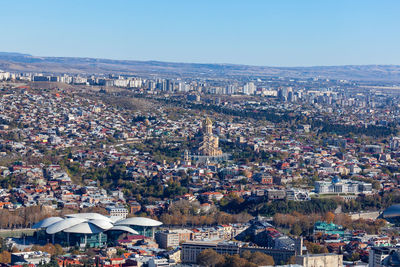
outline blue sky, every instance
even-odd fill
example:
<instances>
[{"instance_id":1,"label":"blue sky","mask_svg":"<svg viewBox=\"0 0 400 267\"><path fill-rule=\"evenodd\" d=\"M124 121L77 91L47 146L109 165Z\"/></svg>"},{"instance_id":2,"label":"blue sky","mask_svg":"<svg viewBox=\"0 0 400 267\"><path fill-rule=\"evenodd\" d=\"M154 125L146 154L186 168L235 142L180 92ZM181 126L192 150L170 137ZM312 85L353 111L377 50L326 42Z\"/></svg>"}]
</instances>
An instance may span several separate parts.
<instances>
[{"instance_id":1,"label":"blue sky","mask_svg":"<svg viewBox=\"0 0 400 267\"><path fill-rule=\"evenodd\" d=\"M240 1L230 0L161 0L157 1L147 0L138 1L134 0L48 0L24 0L2 1L0 19L1 30L0 51L29 53L40 56L74 56L119 59L172 61L176 62L229 63L272 66L301 66L367 64L400 64L400 15L400 1L394 0L274 0L244 0Z\"/></svg>"}]
</instances>

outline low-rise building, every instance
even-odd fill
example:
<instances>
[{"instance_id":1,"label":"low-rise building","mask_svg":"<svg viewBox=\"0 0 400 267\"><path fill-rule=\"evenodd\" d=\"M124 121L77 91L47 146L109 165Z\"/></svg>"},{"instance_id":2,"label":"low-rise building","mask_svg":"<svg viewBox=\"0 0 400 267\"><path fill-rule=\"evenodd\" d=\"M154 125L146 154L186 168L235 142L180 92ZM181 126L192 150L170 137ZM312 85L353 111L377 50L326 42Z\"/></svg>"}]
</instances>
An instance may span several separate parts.
<instances>
[{"instance_id":1,"label":"low-rise building","mask_svg":"<svg viewBox=\"0 0 400 267\"><path fill-rule=\"evenodd\" d=\"M316 181L315 184L315 192L319 194L331 194L350 193L354 194L365 193L371 193L372 191L372 185L373 184L360 181L346 180L334 179L331 181Z\"/></svg>"},{"instance_id":2,"label":"low-rise building","mask_svg":"<svg viewBox=\"0 0 400 267\"><path fill-rule=\"evenodd\" d=\"M12 264L28 265L31 264L37 265L41 263L49 263L50 261L50 256L51 255L46 252L38 251L34 251L30 252L24 252L12 253L11 256L11 260Z\"/></svg>"},{"instance_id":3,"label":"low-rise building","mask_svg":"<svg viewBox=\"0 0 400 267\"><path fill-rule=\"evenodd\" d=\"M179 234L177 233L166 231L164 232L157 232L155 236L155 238L160 247L165 249L169 247L175 247L179 246Z\"/></svg>"},{"instance_id":4,"label":"low-rise building","mask_svg":"<svg viewBox=\"0 0 400 267\"><path fill-rule=\"evenodd\" d=\"M107 209L109 213L110 217L115 218L120 218L124 219L126 218L128 214L128 210L126 208L120 207L108 207Z\"/></svg>"},{"instance_id":5,"label":"low-rise building","mask_svg":"<svg viewBox=\"0 0 400 267\"><path fill-rule=\"evenodd\" d=\"M400 264L400 248L396 247L372 247L369 253L369 267L375 267L394 266L399 266Z\"/></svg>"},{"instance_id":6,"label":"low-rise building","mask_svg":"<svg viewBox=\"0 0 400 267\"><path fill-rule=\"evenodd\" d=\"M269 255L273 257L275 262L285 262L291 257L295 255L297 250L275 249L264 247L256 247L250 246L246 243L228 241L230 242L210 241L190 241L182 244L182 263L187 264L196 263L197 259L197 255L206 249L211 249L215 250L218 254L230 254L228 255L242 254L244 251L248 251L252 253L256 252L260 252ZM297 254L301 254L300 252Z\"/></svg>"},{"instance_id":7,"label":"low-rise building","mask_svg":"<svg viewBox=\"0 0 400 267\"><path fill-rule=\"evenodd\" d=\"M342 267L343 265L343 255L331 254L308 254L306 255L300 255L296 256L295 261L295 263L305 267L318 267L322 266L331 267Z\"/></svg>"}]
</instances>

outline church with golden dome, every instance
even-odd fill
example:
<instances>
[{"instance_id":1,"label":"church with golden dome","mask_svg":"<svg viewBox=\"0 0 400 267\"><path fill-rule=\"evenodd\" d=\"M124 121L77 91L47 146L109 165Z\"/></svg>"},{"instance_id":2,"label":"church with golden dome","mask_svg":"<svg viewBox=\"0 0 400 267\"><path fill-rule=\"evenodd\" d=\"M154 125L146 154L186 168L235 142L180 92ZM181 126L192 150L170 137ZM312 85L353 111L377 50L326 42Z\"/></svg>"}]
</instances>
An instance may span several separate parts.
<instances>
[{"instance_id":1,"label":"church with golden dome","mask_svg":"<svg viewBox=\"0 0 400 267\"><path fill-rule=\"evenodd\" d=\"M221 149L219 149L219 140L218 136L213 135L212 129L213 129L212 123L211 119L207 117L204 122L202 132L203 130L203 138L199 148L199 154L205 156L212 156L210 157L220 156L223 154Z\"/></svg>"}]
</instances>

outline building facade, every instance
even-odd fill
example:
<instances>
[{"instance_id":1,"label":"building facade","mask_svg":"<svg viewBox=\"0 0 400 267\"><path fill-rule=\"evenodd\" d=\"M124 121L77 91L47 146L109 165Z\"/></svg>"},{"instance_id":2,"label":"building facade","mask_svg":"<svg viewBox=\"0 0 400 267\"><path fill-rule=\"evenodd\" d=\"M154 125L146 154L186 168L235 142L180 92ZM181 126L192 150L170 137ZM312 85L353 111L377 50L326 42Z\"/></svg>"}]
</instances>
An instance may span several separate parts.
<instances>
[{"instance_id":1,"label":"building facade","mask_svg":"<svg viewBox=\"0 0 400 267\"><path fill-rule=\"evenodd\" d=\"M306 254L308 255L304 255L296 256L295 263L301 265L301 266L314 267L342 267L343 265L343 255L333 254Z\"/></svg>"},{"instance_id":2,"label":"building facade","mask_svg":"<svg viewBox=\"0 0 400 267\"><path fill-rule=\"evenodd\" d=\"M315 184L315 192L319 194L331 194L350 193L355 194L364 193L368 193L366 194L372 193L372 184L370 183L363 182L359 181L345 180L340 180L338 181L316 181Z\"/></svg>"},{"instance_id":3,"label":"building facade","mask_svg":"<svg viewBox=\"0 0 400 267\"><path fill-rule=\"evenodd\" d=\"M179 246L179 234L177 233L166 231L164 232L157 232L155 235L156 240L160 247L161 248L165 249L169 247L175 247Z\"/></svg>"},{"instance_id":4,"label":"building facade","mask_svg":"<svg viewBox=\"0 0 400 267\"><path fill-rule=\"evenodd\" d=\"M372 247L369 253L369 267L375 267L394 266L400 266L400 248L396 247Z\"/></svg>"},{"instance_id":5,"label":"building facade","mask_svg":"<svg viewBox=\"0 0 400 267\"><path fill-rule=\"evenodd\" d=\"M191 264L196 263L197 259L197 255L206 249L213 249L218 253L223 255L226 254L230 255L241 254L245 251L250 251L251 253L260 252L272 256L275 262L287 262L291 256L296 255L296 250L275 249L263 247L257 247L245 246L240 242L234 242L202 241L190 241L182 244L182 262L187 264Z\"/></svg>"},{"instance_id":6,"label":"building facade","mask_svg":"<svg viewBox=\"0 0 400 267\"><path fill-rule=\"evenodd\" d=\"M199 149L199 153L204 156L221 156L222 152L219 148L219 139L218 137L213 135L212 128L212 121L207 117L204 123L203 128L203 139L200 145Z\"/></svg>"}]
</instances>

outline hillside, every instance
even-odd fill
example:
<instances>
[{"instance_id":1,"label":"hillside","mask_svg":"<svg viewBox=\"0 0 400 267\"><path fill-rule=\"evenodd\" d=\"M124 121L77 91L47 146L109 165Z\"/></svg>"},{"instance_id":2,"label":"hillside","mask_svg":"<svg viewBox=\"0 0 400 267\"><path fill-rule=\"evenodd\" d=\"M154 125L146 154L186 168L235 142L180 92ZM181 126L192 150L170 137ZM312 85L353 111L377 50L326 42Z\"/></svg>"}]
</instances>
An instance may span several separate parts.
<instances>
[{"instance_id":1,"label":"hillside","mask_svg":"<svg viewBox=\"0 0 400 267\"><path fill-rule=\"evenodd\" d=\"M152 61L116 60L107 59L64 57L38 57L26 54L0 52L0 70L16 72L74 73L89 74L107 74L111 73L130 74L149 76L198 77L231 77L264 76L303 77L315 77L335 79L374 81L400 82L400 66L396 65L357 65L335 66L293 67L279 67L257 66L226 64L208 64L186 63L179 63Z\"/></svg>"}]
</instances>

